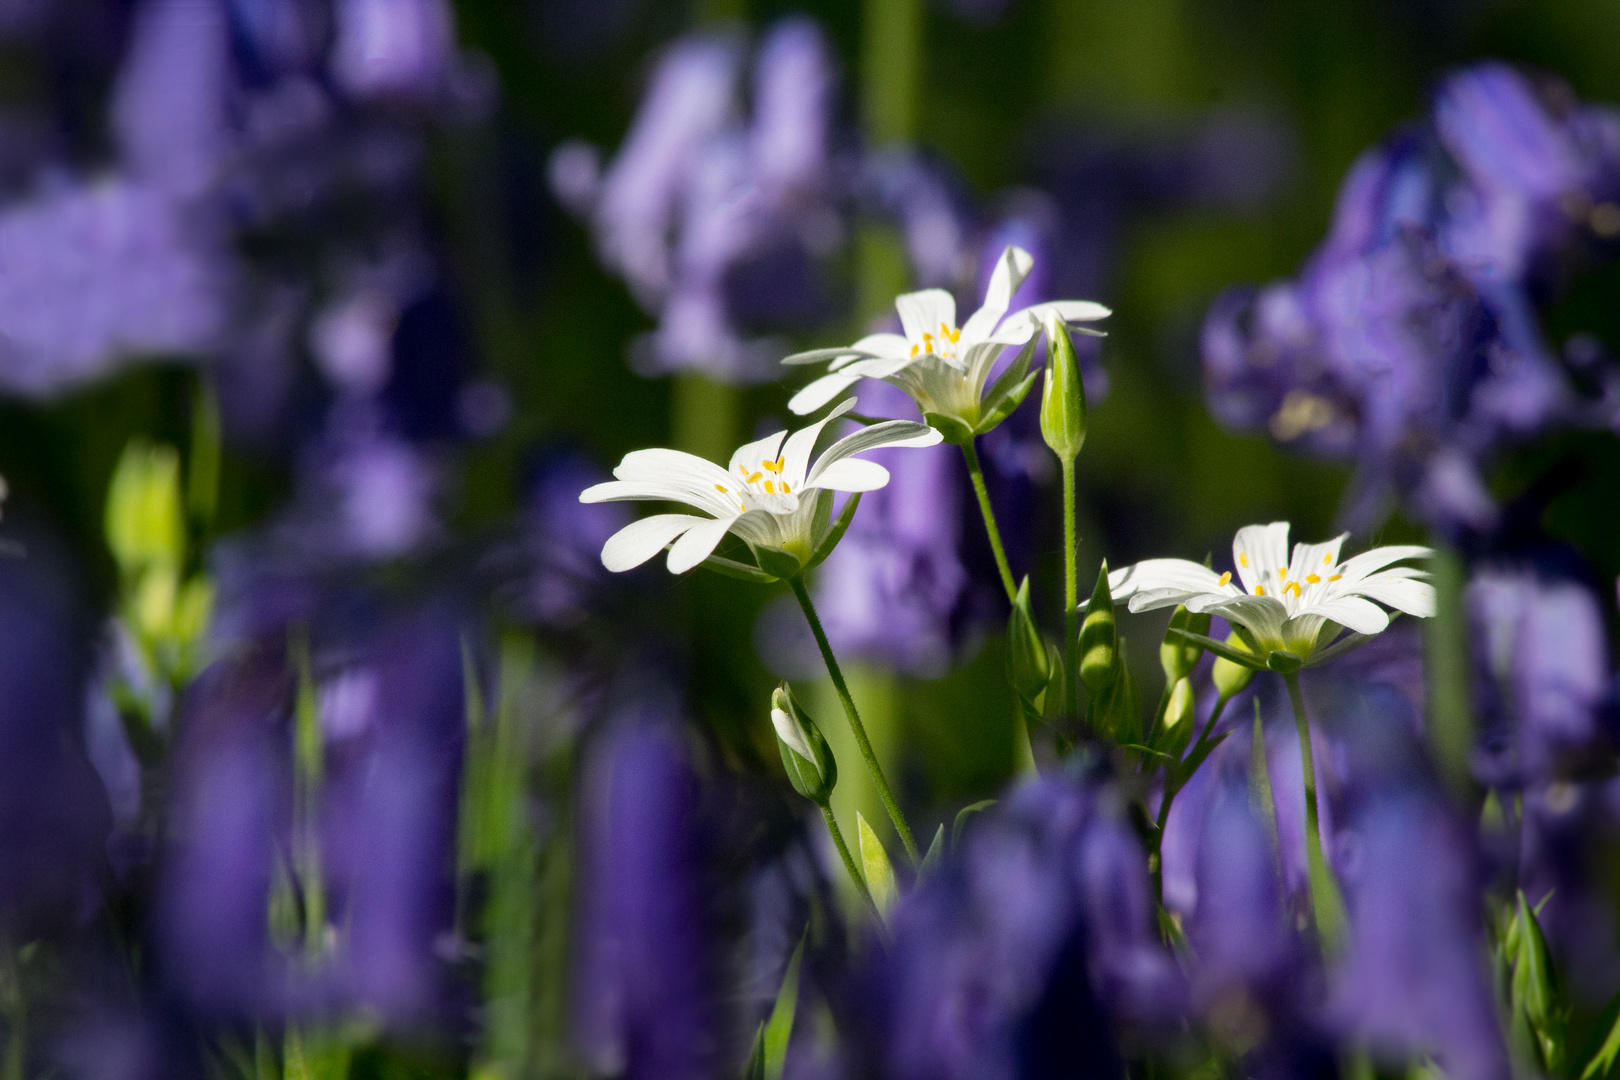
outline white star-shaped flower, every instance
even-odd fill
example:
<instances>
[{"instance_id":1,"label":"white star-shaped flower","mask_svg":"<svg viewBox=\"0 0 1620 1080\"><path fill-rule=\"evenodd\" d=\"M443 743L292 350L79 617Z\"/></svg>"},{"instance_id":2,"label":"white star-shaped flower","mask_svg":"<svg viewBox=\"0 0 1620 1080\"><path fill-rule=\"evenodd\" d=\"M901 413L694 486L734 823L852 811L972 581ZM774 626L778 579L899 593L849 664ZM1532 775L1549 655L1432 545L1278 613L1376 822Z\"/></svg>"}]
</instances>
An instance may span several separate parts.
<instances>
[{"instance_id":1,"label":"white star-shaped flower","mask_svg":"<svg viewBox=\"0 0 1620 1080\"><path fill-rule=\"evenodd\" d=\"M985 384L994 362L1005 348L1030 342L1052 314L1066 322L1088 322L1108 317L1110 309L1090 301L1068 300L1038 304L1007 314L1013 297L1034 265L1032 255L1020 248L1008 245L996 263L982 307L958 327L954 298L942 288L899 295L896 302L904 334L876 333L847 346L813 350L787 357L782 363L794 365L831 361L828 373L796 393L788 407L797 414L810 414L863 378L882 379L903 388L926 414L953 418L978 434L999 420L995 407L1013 398L1007 412L1029 387L1021 369L1014 377L999 379L989 398L984 398Z\"/></svg>"},{"instance_id":2,"label":"white star-shaped flower","mask_svg":"<svg viewBox=\"0 0 1620 1080\"><path fill-rule=\"evenodd\" d=\"M727 533L735 533L755 548L783 550L805 566L831 530L831 492L864 492L884 487L891 477L883 466L853 455L884 446L917 447L939 444L941 435L925 425L907 421L889 421L866 427L833 443L812 462L811 457L824 428L855 405L854 398L843 401L821 421L791 434L781 431L737 449L727 469L689 453L668 449L648 449L628 453L614 471L615 480L592 486L580 494L580 502L633 501L669 501L692 506L709 516L677 513L653 515L635 522L609 537L601 553L604 566L615 572L636 568L669 545L668 569L678 575L705 561Z\"/></svg>"},{"instance_id":3,"label":"white star-shaped flower","mask_svg":"<svg viewBox=\"0 0 1620 1080\"><path fill-rule=\"evenodd\" d=\"M1249 634L1261 660L1271 651L1284 650L1304 660L1331 643L1341 627L1363 637L1381 633L1391 619L1379 604L1419 617L1432 617L1436 610L1435 592L1423 570L1395 563L1432 554L1426 546L1404 545L1377 547L1340 562L1340 548L1348 533L1321 544L1296 544L1289 559L1287 521L1240 528L1232 546L1237 580L1231 572L1218 574L1199 563L1171 558L1146 560L1110 573L1109 586L1115 600L1126 600L1132 613L1185 604L1190 612L1217 614Z\"/></svg>"}]
</instances>

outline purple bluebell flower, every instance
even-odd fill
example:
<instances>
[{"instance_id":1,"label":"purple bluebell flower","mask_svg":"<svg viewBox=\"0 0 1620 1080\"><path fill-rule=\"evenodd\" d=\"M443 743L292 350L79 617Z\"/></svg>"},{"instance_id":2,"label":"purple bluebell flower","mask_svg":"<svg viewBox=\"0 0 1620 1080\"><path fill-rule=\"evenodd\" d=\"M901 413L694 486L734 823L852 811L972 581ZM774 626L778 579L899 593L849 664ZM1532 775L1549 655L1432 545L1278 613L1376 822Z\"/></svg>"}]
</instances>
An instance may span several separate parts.
<instances>
[{"instance_id":1,"label":"purple bluebell flower","mask_svg":"<svg viewBox=\"0 0 1620 1080\"><path fill-rule=\"evenodd\" d=\"M753 331L795 325L825 306L816 265L843 237L832 176L831 121L835 84L830 50L816 24L795 17L772 26L760 43L754 61L751 111L739 98L746 53L739 38L723 34L694 35L675 44L661 60L626 141L604 173L591 147L568 143L552 156L553 188L566 207L591 218L602 262L623 277L641 306L658 317L658 329L632 345L632 363L649 375L693 368L729 381L753 381L772 375L779 349Z\"/></svg>"},{"instance_id":2,"label":"purple bluebell flower","mask_svg":"<svg viewBox=\"0 0 1620 1080\"><path fill-rule=\"evenodd\" d=\"M1216 417L1231 427L1268 430L1277 441L1308 453L1357 461L1357 477L1343 509L1346 521L1366 526L1386 513L1391 492L1440 530L1462 536L1489 531L1499 516L1481 478L1481 467L1499 446L1555 425L1605 426L1612 422L1613 405L1584 401L1538 327L1536 308L1578 263L1612 251L1620 222L1620 115L1580 104L1561 85L1533 79L1503 64L1489 63L1457 71L1441 84L1430 120L1401 130L1359 159L1344 181L1330 234L1294 280L1225 293L1208 312L1202 339L1208 402Z\"/></svg>"},{"instance_id":3,"label":"purple bluebell flower","mask_svg":"<svg viewBox=\"0 0 1620 1080\"><path fill-rule=\"evenodd\" d=\"M865 201L876 216L893 220L899 225L916 289L936 286L951 289L966 285L976 270L974 240L975 215L965 186L946 166L911 149L887 148L870 155L863 164L862 189Z\"/></svg>"},{"instance_id":4,"label":"purple bluebell flower","mask_svg":"<svg viewBox=\"0 0 1620 1080\"><path fill-rule=\"evenodd\" d=\"M715 891L708 879L710 860L700 819L700 783L679 731L668 719L667 704L654 701L627 709L604 733L586 765L578 836L581 883L575 933L573 1015L576 1046L589 1067L634 1078L709 1077L722 1069L722 1015L717 952Z\"/></svg>"},{"instance_id":5,"label":"purple bluebell flower","mask_svg":"<svg viewBox=\"0 0 1620 1080\"><path fill-rule=\"evenodd\" d=\"M232 76L225 0L149 0L137 9L132 34L111 105L112 123L118 138L123 167L132 178L181 198L201 195L217 182L233 140L226 113Z\"/></svg>"},{"instance_id":6,"label":"purple bluebell flower","mask_svg":"<svg viewBox=\"0 0 1620 1080\"><path fill-rule=\"evenodd\" d=\"M1192 980L1206 1007L1233 991L1262 991L1289 972L1290 965L1299 959L1297 943L1286 920L1277 856L1259 813L1252 807L1246 786L1215 777L1212 769L1210 782L1215 793L1203 820L1196 861L1197 902L1187 928L1189 942L1198 958Z\"/></svg>"},{"instance_id":7,"label":"purple bluebell flower","mask_svg":"<svg viewBox=\"0 0 1620 1080\"><path fill-rule=\"evenodd\" d=\"M1178 1009L1180 992L1173 964L1154 936L1144 854L1127 827L1113 815L1108 789L1052 775L1019 790L965 834L963 845L941 871L904 899L894 914L892 946L873 957L869 985L873 998L862 1042L871 1069L896 1077L1107 1076L1120 1071L1117 1026L1150 1023Z\"/></svg>"},{"instance_id":8,"label":"purple bluebell flower","mask_svg":"<svg viewBox=\"0 0 1620 1080\"><path fill-rule=\"evenodd\" d=\"M1599 735L1599 713L1610 697L1608 649L1601 606L1592 591L1576 579L1543 578L1533 567L1484 566L1468 584L1467 603L1474 631L1477 680L1476 691L1484 748L1475 762L1491 783L1510 784L1557 774L1566 761L1592 749Z\"/></svg>"},{"instance_id":9,"label":"purple bluebell flower","mask_svg":"<svg viewBox=\"0 0 1620 1080\"><path fill-rule=\"evenodd\" d=\"M348 93L357 99L425 99L438 94L458 61L452 12L445 0L335 0L335 39L331 62L334 79Z\"/></svg>"},{"instance_id":10,"label":"purple bluebell flower","mask_svg":"<svg viewBox=\"0 0 1620 1080\"><path fill-rule=\"evenodd\" d=\"M1458 827L1439 798L1397 788L1367 802L1352 820L1358 850L1354 865L1342 871L1350 917L1350 946L1338 978L1334 1011L1348 1031L1378 1051L1404 1061L1411 1054L1431 1054L1449 1076L1502 1080L1511 1075L1485 960L1474 850L1465 831Z\"/></svg>"},{"instance_id":11,"label":"purple bluebell flower","mask_svg":"<svg viewBox=\"0 0 1620 1080\"><path fill-rule=\"evenodd\" d=\"M111 822L107 799L86 755L83 736L83 683L87 656L82 655L82 633L71 592L47 542L32 543L28 558L0 558L0 627L7 644L0 652L0 928L13 941L24 941L73 926L93 913L97 901L100 860Z\"/></svg>"},{"instance_id":12,"label":"purple bluebell flower","mask_svg":"<svg viewBox=\"0 0 1620 1080\"><path fill-rule=\"evenodd\" d=\"M563 451L550 455L539 464L527 498L523 543L532 560L532 571L526 578L516 602L522 613L545 626L563 628L579 625L593 609L610 576L602 565L600 555L604 542L631 520L627 507L618 503L581 504L577 493L609 478L582 454Z\"/></svg>"}]
</instances>

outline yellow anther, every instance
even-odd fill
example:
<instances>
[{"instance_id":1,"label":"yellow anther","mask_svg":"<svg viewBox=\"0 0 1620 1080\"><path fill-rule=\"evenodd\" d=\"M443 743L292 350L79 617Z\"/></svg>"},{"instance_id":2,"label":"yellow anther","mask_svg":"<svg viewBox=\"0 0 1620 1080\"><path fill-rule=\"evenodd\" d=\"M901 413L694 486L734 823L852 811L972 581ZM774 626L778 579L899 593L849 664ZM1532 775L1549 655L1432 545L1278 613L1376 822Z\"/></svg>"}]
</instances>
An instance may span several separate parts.
<instances>
[{"instance_id":1,"label":"yellow anther","mask_svg":"<svg viewBox=\"0 0 1620 1080\"><path fill-rule=\"evenodd\" d=\"M1343 575L1333 575L1328 579L1330 582L1337 581L1341 579Z\"/></svg>"},{"instance_id":2,"label":"yellow anther","mask_svg":"<svg viewBox=\"0 0 1620 1080\"><path fill-rule=\"evenodd\" d=\"M762 473L756 472L746 478L749 484L756 483L761 479Z\"/></svg>"},{"instance_id":3,"label":"yellow anther","mask_svg":"<svg viewBox=\"0 0 1620 1080\"><path fill-rule=\"evenodd\" d=\"M775 473L780 473L782 469L782 465L780 460L776 461L767 460L760 463L763 470Z\"/></svg>"},{"instance_id":4,"label":"yellow anther","mask_svg":"<svg viewBox=\"0 0 1620 1080\"><path fill-rule=\"evenodd\" d=\"M1306 576L1306 580L1308 583L1315 584L1320 582L1320 577L1314 573Z\"/></svg>"},{"instance_id":5,"label":"yellow anther","mask_svg":"<svg viewBox=\"0 0 1620 1080\"><path fill-rule=\"evenodd\" d=\"M714 486L716 490L722 493L728 493L728 488L723 485L715 484Z\"/></svg>"},{"instance_id":6,"label":"yellow anther","mask_svg":"<svg viewBox=\"0 0 1620 1080\"><path fill-rule=\"evenodd\" d=\"M1323 563L1325 565L1331 565L1333 556L1331 552L1324 554Z\"/></svg>"},{"instance_id":7,"label":"yellow anther","mask_svg":"<svg viewBox=\"0 0 1620 1080\"><path fill-rule=\"evenodd\" d=\"M764 485L765 492L768 494L775 494L772 480L765 480Z\"/></svg>"},{"instance_id":8,"label":"yellow anther","mask_svg":"<svg viewBox=\"0 0 1620 1080\"><path fill-rule=\"evenodd\" d=\"M1263 585L1257 584L1255 587L1255 595L1264 596L1266 593Z\"/></svg>"},{"instance_id":9,"label":"yellow anther","mask_svg":"<svg viewBox=\"0 0 1620 1080\"><path fill-rule=\"evenodd\" d=\"M1249 565L1246 553L1239 552L1239 558L1240 566L1246 569Z\"/></svg>"},{"instance_id":10,"label":"yellow anther","mask_svg":"<svg viewBox=\"0 0 1620 1080\"><path fill-rule=\"evenodd\" d=\"M1232 572L1224 572L1220 577L1218 581L1218 587L1226 587L1232 578Z\"/></svg>"},{"instance_id":11,"label":"yellow anther","mask_svg":"<svg viewBox=\"0 0 1620 1080\"><path fill-rule=\"evenodd\" d=\"M1286 579L1287 570L1284 568L1280 568L1276 571L1280 580Z\"/></svg>"},{"instance_id":12,"label":"yellow anther","mask_svg":"<svg viewBox=\"0 0 1620 1080\"><path fill-rule=\"evenodd\" d=\"M911 348L910 356L915 357L919 354L919 345L913 344Z\"/></svg>"},{"instance_id":13,"label":"yellow anther","mask_svg":"<svg viewBox=\"0 0 1620 1080\"><path fill-rule=\"evenodd\" d=\"M959 327L951 330L949 336L952 343L954 344L959 342L960 334L961 332Z\"/></svg>"},{"instance_id":14,"label":"yellow anther","mask_svg":"<svg viewBox=\"0 0 1620 1080\"><path fill-rule=\"evenodd\" d=\"M790 488L788 482L782 481L780 486L783 494L791 494Z\"/></svg>"},{"instance_id":15,"label":"yellow anther","mask_svg":"<svg viewBox=\"0 0 1620 1080\"><path fill-rule=\"evenodd\" d=\"M1283 590L1285 594L1290 589L1292 589L1295 596L1299 598L1301 594L1301 588L1298 582L1296 581L1288 584Z\"/></svg>"}]
</instances>

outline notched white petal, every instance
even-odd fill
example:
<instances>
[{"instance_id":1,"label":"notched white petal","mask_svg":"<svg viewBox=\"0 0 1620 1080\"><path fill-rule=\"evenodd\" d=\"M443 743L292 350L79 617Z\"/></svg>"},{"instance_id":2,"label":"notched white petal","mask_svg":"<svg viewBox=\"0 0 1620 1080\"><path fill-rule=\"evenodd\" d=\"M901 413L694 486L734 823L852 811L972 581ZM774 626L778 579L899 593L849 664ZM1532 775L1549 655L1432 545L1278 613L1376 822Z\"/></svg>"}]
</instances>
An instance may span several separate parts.
<instances>
[{"instance_id":1,"label":"notched white petal","mask_svg":"<svg viewBox=\"0 0 1620 1080\"><path fill-rule=\"evenodd\" d=\"M610 537L604 545L601 555L603 565L611 572L623 572L634 568L649 560L673 540L695 527L713 520L692 515L678 514L660 514L641 519L626 526Z\"/></svg>"}]
</instances>

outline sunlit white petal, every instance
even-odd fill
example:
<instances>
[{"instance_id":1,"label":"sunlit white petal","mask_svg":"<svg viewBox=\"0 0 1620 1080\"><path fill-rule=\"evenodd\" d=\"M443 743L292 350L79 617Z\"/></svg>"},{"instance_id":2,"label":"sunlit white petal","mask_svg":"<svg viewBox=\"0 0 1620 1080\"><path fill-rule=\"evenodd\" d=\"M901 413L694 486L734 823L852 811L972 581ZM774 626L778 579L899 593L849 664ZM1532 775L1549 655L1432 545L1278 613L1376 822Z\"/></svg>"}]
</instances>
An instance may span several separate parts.
<instances>
[{"instance_id":1,"label":"sunlit white petal","mask_svg":"<svg viewBox=\"0 0 1620 1080\"><path fill-rule=\"evenodd\" d=\"M609 571L622 572L635 568L650 559L678 537L695 527L713 520L705 518L682 514L659 514L638 520L622 528L607 540L601 554L602 563Z\"/></svg>"}]
</instances>

